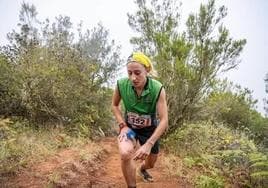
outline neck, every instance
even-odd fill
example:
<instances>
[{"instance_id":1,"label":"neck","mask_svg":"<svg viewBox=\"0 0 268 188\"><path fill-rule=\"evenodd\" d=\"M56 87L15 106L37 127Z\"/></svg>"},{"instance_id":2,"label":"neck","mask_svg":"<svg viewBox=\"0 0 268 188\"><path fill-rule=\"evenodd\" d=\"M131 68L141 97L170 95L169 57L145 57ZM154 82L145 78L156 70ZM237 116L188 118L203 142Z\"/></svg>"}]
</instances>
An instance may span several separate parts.
<instances>
[{"instance_id":1,"label":"neck","mask_svg":"<svg viewBox=\"0 0 268 188\"><path fill-rule=\"evenodd\" d=\"M138 95L140 95L142 92L147 82L147 78L148 79L147 77L144 83L143 83L141 87L136 87L135 89Z\"/></svg>"},{"instance_id":2,"label":"neck","mask_svg":"<svg viewBox=\"0 0 268 188\"><path fill-rule=\"evenodd\" d=\"M147 78L148 80L147 76L144 82L140 88L136 88L139 90L143 90L147 82Z\"/></svg>"}]
</instances>

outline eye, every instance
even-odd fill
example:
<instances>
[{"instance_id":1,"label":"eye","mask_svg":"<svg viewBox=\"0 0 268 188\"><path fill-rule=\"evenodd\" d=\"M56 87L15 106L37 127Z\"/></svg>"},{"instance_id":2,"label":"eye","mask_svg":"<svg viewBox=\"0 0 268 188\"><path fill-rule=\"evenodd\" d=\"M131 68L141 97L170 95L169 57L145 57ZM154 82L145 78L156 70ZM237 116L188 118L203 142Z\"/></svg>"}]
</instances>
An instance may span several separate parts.
<instances>
[{"instance_id":1,"label":"eye","mask_svg":"<svg viewBox=\"0 0 268 188\"><path fill-rule=\"evenodd\" d=\"M130 71L128 71L128 75L131 76L132 74L132 72Z\"/></svg>"},{"instance_id":2,"label":"eye","mask_svg":"<svg viewBox=\"0 0 268 188\"><path fill-rule=\"evenodd\" d=\"M141 74L141 71L134 71L134 74L138 76L139 75Z\"/></svg>"}]
</instances>

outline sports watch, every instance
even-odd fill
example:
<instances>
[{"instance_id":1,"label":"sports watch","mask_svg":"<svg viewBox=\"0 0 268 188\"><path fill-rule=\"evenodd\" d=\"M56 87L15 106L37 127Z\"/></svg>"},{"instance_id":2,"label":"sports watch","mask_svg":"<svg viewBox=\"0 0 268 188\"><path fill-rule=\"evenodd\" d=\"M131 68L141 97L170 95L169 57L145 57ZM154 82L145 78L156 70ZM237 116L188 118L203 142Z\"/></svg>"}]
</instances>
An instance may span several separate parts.
<instances>
[{"instance_id":1,"label":"sports watch","mask_svg":"<svg viewBox=\"0 0 268 188\"><path fill-rule=\"evenodd\" d=\"M118 124L118 125L120 129L120 131L126 126L125 122L122 122Z\"/></svg>"}]
</instances>

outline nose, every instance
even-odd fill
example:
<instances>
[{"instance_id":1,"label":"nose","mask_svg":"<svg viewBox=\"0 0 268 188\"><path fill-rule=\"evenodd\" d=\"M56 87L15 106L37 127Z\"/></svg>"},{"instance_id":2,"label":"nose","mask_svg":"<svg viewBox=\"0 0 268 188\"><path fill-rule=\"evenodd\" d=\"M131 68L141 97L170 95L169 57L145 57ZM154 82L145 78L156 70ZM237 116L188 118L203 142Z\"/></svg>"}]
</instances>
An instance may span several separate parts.
<instances>
[{"instance_id":1,"label":"nose","mask_svg":"<svg viewBox=\"0 0 268 188\"><path fill-rule=\"evenodd\" d=\"M136 80L136 78L135 74L132 74L131 76L131 80L134 81Z\"/></svg>"}]
</instances>

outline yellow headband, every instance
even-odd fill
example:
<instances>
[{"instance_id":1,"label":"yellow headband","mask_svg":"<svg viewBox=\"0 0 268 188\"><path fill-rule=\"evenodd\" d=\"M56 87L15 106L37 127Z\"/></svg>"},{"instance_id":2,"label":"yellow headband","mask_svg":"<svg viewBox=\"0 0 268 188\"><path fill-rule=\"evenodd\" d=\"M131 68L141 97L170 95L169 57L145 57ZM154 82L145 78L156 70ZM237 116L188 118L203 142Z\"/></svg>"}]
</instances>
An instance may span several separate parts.
<instances>
[{"instance_id":1,"label":"yellow headband","mask_svg":"<svg viewBox=\"0 0 268 188\"><path fill-rule=\"evenodd\" d=\"M149 68L149 72L152 68L152 65L150 60L147 56L140 52L134 52L128 59L128 63L134 61L139 63L143 65L147 68Z\"/></svg>"}]
</instances>

